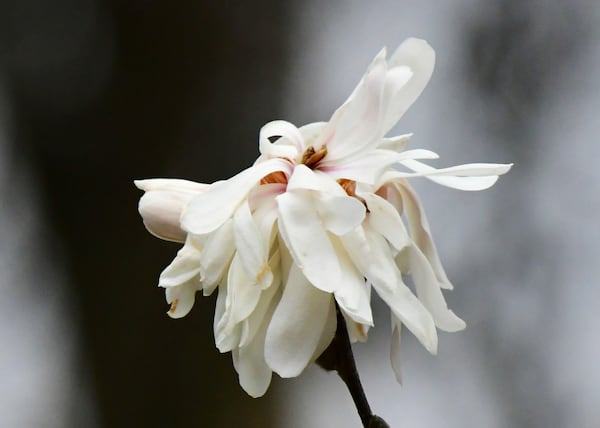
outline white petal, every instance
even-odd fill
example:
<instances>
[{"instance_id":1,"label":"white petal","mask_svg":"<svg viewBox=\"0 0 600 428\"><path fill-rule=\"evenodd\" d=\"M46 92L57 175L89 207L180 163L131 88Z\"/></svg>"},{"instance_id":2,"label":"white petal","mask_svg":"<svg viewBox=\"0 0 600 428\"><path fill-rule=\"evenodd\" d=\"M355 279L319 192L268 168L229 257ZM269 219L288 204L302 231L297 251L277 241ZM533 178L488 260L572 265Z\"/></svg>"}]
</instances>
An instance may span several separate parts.
<instances>
[{"instance_id":1,"label":"white petal","mask_svg":"<svg viewBox=\"0 0 600 428\"><path fill-rule=\"evenodd\" d=\"M343 178L360 182L372 184L378 180L386 168L398 162L400 158L400 154L390 150L374 149L365 153L361 153L357 156L340 160L331 160L326 157L324 161L319 164L319 170L325 172L333 179L339 179Z\"/></svg>"},{"instance_id":2,"label":"white petal","mask_svg":"<svg viewBox=\"0 0 600 428\"><path fill-rule=\"evenodd\" d=\"M236 253L229 268L227 283L228 285L228 290L226 306L226 312L229 312L229 316L227 326L225 327L226 331L232 331L234 326L247 318L257 306L261 293L261 288L253 283L251 278L248 277L242 263L239 253Z\"/></svg>"},{"instance_id":3,"label":"white petal","mask_svg":"<svg viewBox=\"0 0 600 428\"><path fill-rule=\"evenodd\" d=\"M367 151L370 147L375 145L383 135L380 131L382 95L387 68L384 49L376 57L363 78L349 98L333 115L319 142L322 145L326 145L328 149L327 159L335 161Z\"/></svg>"},{"instance_id":4,"label":"white petal","mask_svg":"<svg viewBox=\"0 0 600 428\"><path fill-rule=\"evenodd\" d=\"M401 175L404 177L413 177L422 176L442 185L460 190L469 191L475 191L484 190L492 186L498 179L498 175L502 175L510 170L512 164L484 164L486 163L460 165L447 168L437 169L412 159L407 159L400 162L417 173L406 173Z\"/></svg>"},{"instance_id":5,"label":"white petal","mask_svg":"<svg viewBox=\"0 0 600 428\"><path fill-rule=\"evenodd\" d=\"M215 230L231 217L240 203L246 199L251 189L265 176L276 171L282 171L289 175L292 167L288 161L281 159L270 159L246 169L228 180L213 183L207 191L193 198L182 213L181 223L184 230L198 235L209 233Z\"/></svg>"},{"instance_id":6,"label":"white petal","mask_svg":"<svg viewBox=\"0 0 600 428\"><path fill-rule=\"evenodd\" d=\"M228 352L238 347L240 341L241 331L241 327L238 323L233 329L227 328L231 314L230 305L230 300L228 297L228 289L227 278L224 278L223 282L219 285L217 301L215 307L215 311L213 327L215 339L215 344L221 353Z\"/></svg>"},{"instance_id":7,"label":"white petal","mask_svg":"<svg viewBox=\"0 0 600 428\"><path fill-rule=\"evenodd\" d=\"M134 180L135 185L146 192L139 201L138 210L143 219L144 225L151 234L165 240L177 242L185 242L186 232L182 230L180 223L180 216L186 204L190 201L192 197L206 190L210 186L185 180L169 179Z\"/></svg>"},{"instance_id":8,"label":"white petal","mask_svg":"<svg viewBox=\"0 0 600 428\"><path fill-rule=\"evenodd\" d=\"M167 288L180 285L188 281L197 276L200 272L201 244L192 235L188 235L185 245L178 251L177 255L170 265L165 268L161 274L159 280L159 286ZM200 289L200 281L198 277L197 282Z\"/></svg>"},{"instance_id":9,"label":"white petal","mask_svg":"<svg viewBox=\"0 0 600 428\"><path fill-rule=\"evenodd\" d=\"M200 261L201 271L201 279L204 291L204 295L210 295L218 284L230 262L235 250L233 231L233 220L228 220L214 232L209 235L204 245Z\"/></svg>"},{"instance_id":10,"label":"white petal","mask_svg":"<svg viewBox=\"0 0 600 428\"><path fill-rule=\"evenodd\" d=\"M365 216L365 207L357 198L346 196L337 196L319 195L317 202L317 211L320 218L325 229L337 235L342 235L360 225Z\"/></svg>"},{"instance_id":11,"label":"white petal","mask_svg":"<svg viewBox=\"0 0 600 428\"><path fill-rule=\"evenodd\" d=\"M404 151L408 143L413 134L409 133L398 136L392 137L382 139L379 144L377 148L391 150L398 152Z\"/></svg>"},{"instance_id":12,"label":"white petal","mask_svg":"<svg viewBox=\"0 0 600 428\"><path fill-rule=\"evenodd\" d=\"M255 398L264 395L271 381L272 375L272 371L266 363L264 355L266 333L269 321L272 313L273 307L263 320L258 332L250 342L232 351L232 356L235 368L238 373L240 385L250 396Z\"/></svg>"},{"instance_id":13,"label":"white petal","mask_svg":"<svg viewBox=\"0 0 600 428\"><path fill-rule=\"evenodd\" d=\"M294 159L298 154L303 152L304 147L303 138L299 130L292 124L286 121L281 120L277 120L268 123L261 128L259 135L259 147L261 154L271 157L278 157ZM282 137L275 143L271 143L269 137Z\"/></svg>"},{"instance_id":14,"label":"white petal","mask_svg":"<svg viewBox=\"0 0 600 428\"><path fill-rule=\"evenodd\" d=\"M198 289L191 281L178 286L167 288L165 291L167 301L171 306L167 313L172 318L180 318L188 314L195 302L195 294Z\"/></svg>"},{"instance_id":15,"label":"white petal","mask_svg":"<svg viewBox=\"0 0 600 428\"><path fill-rule=\"evenodd\" d=\"M427 258L441 287L447 289L452 289L453 287L446 274L440 259L432 236L427 218L418 196L408 183L404 182L400 182L395 189L401 193L405 208L406 215L413 240Z\"/></svg>"},{"instance_id":16,"label":"white petal","mask_svg":"<svg viewBox=\"0 0 600 428\"><path fill-rule=\"evenodd\" d=\"M335 177L318 170L312 170L305 165L301 164L296 165L287 185L287 191L302 190L313 190L321 192L328 193L333 195L346 196L346 194L342 187L335 181Z\"/></svg>"},{"instance_id":17,"label":"white petal","mask_svg":"<svg viewBox=\"0 0 600 428\"><path fill-rule=\"evenodd\" d=\"M396 265L388 245L384 238L379 235L368 230L368 223L365 228L360 228L342 237L342 241L354 263L361 271L366 278L371 282L377 293L393 312L431 353L435 353L437 349L437 335L433 318L424 306L403 282L401 274Z\"/></svg>"},{"instance_id":18,"label":"white petal","mask_svg":"<svg viewBox=\"0 0 600 428\"><path fill-rule=\"evenodd\" d=\"M390 358L392 367L395 374L396 379L400 384L402 383L401 368L401 358L400 354L401 336L401 332L402 324L400 320L392 314L392 334L391 347Z\"/></svg>"},{"instance_id":19,"label":"white petal","mask_svg":"<svg viewBox=\"0 0 600 428\"><path fill-rule=\"evenodd\" d=\"M338 304L343 311L353 322L373 326L373 319L370 304L370 288L367 284L362 273L356 267L346 252L341 242L337 239L333 239L333 243L340 262L342 275L340 285L336 290L334 294Z\"/></svg>"},{"instance_id":20,"label":"white petal","mask_svg":"<svg viewBox=\"0 0 600 428\"><path fill-rule=\"evenodd\" d=\"M384 134L395 125L402 116L419 96L427 84L432 74L435 62L435 52L427 42L423 40L413 38L409 38L400 45L390 59L389 67L392 71L395 67L408 67L412 72L412 77L403 85L398 90L386 92L386 98L390 97L385 110L385 115L382 121L382 129Z\"/></svg>"},{"instance_id":21,"label":"white petal","mask_svg":"<svg viewBox=\"0 0 600 428\"><path fill-rule=\"evenodd\" d=\"M314 286L324 291L331 292L340 285L339 281L341 276L340 268L334 248L318 216L312 195L308 192L288 192L277 197L279 212L279 230L295 262L303 273Z\"/></svg>"},{"instance_id":22,"label":"white petal","mask_svg":"<svg viewBox=\"0 0 600 428\"><path fill-rule=\"evenodd\" d=\"M204 191L211 185L203 183L199 183L187 180L177 179L164 179L161 178L157 179L152 179L134 180L134 183L137 188L146 192L153 191L169 191L181 193L186 193L193 195Z\"/></svg>"},{"instance_id":23,"label":"white petal","mask_svg":"<svg viewBox=\"0 0 600 428\"><path fill-rule=\"evenodd\" d=\"M466 325L464 321L458 317L448 308L436 278L434 272L425 256L417 246L410 246L410 255L411 275L414 281L416 287L417 295L432 315L437 327L444 331L453 332L464 329Z\"/></svg>"},{"instance_id":24,"label":"white petal","mask_svg":"<svg viewBox=\"0 0 600 428\"><path fill-rule=\"evenodd\" d=\"M393 245L396 250L400 250L404 247L410 244L410 239L399 214L395 207L384 199L372 193L361 195L364 199L369 211L369 223L374 230L383 236Z\"/></svg>"},{"instance_id":25,"label":"white petal","mask_svg":"<svg viewBox=\"0 0 600 428\"><path fill-rule=\"evenodd\" d=\"M285 378L298 376L312 360L317 349L322 342L321 338L329 317L329 311L333 303L332 295L313 287L297 266L293 265L290 270L290 274L286 283L281 300L274 313L268 328L265 345L265 358L270 368L281 376Z\"/></svg>"},{"instance_id":26,"label":"white petal","mask_svg":"<svg viewBox=\"0 0 600 428\"><path fill-rule=\"evenodd\" d=\"M247 201L241 204L236 211L233 219L235 243L238 257L247 274L250 281L249 285L256 285L262 288L268 287L273 279L273 275L268 262L269 250L268 242L270 235L263 236L253 218Z\"/></svg>"},{"instance_id":27,"label":"white petal","mask_svg":"<svg viewBox=\"0 0 600 428\"><path fill-rule=\"evenodd\" d=\"M320 337L314 353L310 361L311 363L315 361L328 347L331 343L335 335L337 327L337 317L336 308L333 298L327 310L327 314L324 326Z\"/></svg>"},{"instance_id":28,"label":"white petal","mask_svg":"<svg viewBox=\"0 0 600 428\"><path fill-rule=\"evenodd\" d=\"M261 326L267 314L271 314L280 299L281 291L281 273L280 269L275 269L273 282L271 286L261 292L258 304L249 317L243 322L240 341L240 347L244 346L253 339ZM275 251L269 262L270 266L278 266L280 262L280 255L279 251Z\"/></svg>"}]
</instances>

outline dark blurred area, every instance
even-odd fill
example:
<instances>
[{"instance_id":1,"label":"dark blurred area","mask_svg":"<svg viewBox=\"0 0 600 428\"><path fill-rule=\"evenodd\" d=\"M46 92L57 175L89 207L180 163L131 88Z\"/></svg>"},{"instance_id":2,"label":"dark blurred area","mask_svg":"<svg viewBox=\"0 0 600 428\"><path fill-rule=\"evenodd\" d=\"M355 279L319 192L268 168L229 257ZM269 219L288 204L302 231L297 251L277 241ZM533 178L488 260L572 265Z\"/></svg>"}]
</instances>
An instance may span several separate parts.
<instances>
[{"instance_id":1,"label":"dark blurred area","mask_svg":"<svg viewBox=\"0 0 600 428\"><path fill-rule=\"evenodd\" d=\"M52 248L61 251L66 265L70 320L78 336L82 367L92 389L99 427L270 426L272 399L254 400L246 396L238 385L229 354L221 356L215 348L212 333L214 297L198 299L195 310L185 319L174 321L167 317L163 291L156 287L158 275L177 251L178 245L158 241L145 231L136 210L140 193L131 183L136 178L179 177L208 182L228 177L247 166L257 155L258 130L265 122L280 115L283 78L287 62L286 35L287 16L284 1L248 2L54 0L3 1L0 5L0 71L12 112L12 151L33 170L42 200L41 211L51 234L57 239ZM82 410L73 404L70 427L81 426ZM37 286L45 288L43 277Z\"/></svg>"}]
</instances>

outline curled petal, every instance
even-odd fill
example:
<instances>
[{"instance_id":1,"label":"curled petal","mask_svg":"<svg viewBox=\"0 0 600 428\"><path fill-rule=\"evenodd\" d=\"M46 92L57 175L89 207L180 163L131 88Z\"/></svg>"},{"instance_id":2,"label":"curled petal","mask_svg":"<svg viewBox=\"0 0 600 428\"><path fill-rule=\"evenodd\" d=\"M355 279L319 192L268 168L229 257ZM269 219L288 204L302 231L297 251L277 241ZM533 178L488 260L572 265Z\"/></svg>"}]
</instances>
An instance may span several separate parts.
<instances>
[{"instance_id":1,"label":"curled petal","mask_svg":"<svg viewBox=\"0 0 600 428\"><path fill-rule=\"evenodd\" d=\"M274 158L278 157L294 159L298 154L303 152L304 144L302 135L296 126L286 121L281 120L277 120L268 123L261 128L259 135L259 147L261 154ZM274 143L270 143L269 137L282 137Z\"/></svg>"}]
</instances>

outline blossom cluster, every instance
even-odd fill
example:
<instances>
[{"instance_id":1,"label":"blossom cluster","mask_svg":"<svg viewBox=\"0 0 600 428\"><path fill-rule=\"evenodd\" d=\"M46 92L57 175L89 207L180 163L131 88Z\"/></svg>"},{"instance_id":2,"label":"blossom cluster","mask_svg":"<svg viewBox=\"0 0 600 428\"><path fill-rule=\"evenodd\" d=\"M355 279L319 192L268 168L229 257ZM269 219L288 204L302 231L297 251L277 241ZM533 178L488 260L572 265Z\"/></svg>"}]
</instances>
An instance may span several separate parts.
<instances>
[{"instance_id":1,"label":"blossom cluster","mask_svg":"<svg viewBox=\"0 0 600 428\"><path fill-rule=\"evenodd\" d=\"M259 137L260 156L252 166L229 179L208 185L173 179L136 180L136 185L145 192L138 207L148 230L160 238L185 243L171 264L160 274L159 285L165 288L170 317L181 318L191 310L197 292L206 296L218 292L214 320L215 343L220 352L231 352L242 388L253 397L264 395L274 371L282 377L296 377L327 348L336 331L336 304L342 312L352 341L365 341L373 320L370 301L373 289L391 310L392 330L391 360L394 371L400 377L399 353L401 326L405 326L431 354L437 351L437 329L451 332L463 329L466 324L447 307L442 290L452 288L439 259L422 206L408 179L423 176L437 183L462 190L485 190L511 168L502 164L472 164L436 169L420 161L439 157L432 150L406 149L410 135L386 138L387 133L422 92L432 73L436 54L424 40L409 39L402 43L388 61L385 49L377 55L352 94L327 122L312 123L299 128L286 121L271 121L261 129ZM405 283L405 275L411 275L414 289Z\"/></svg>"}]
</instances>

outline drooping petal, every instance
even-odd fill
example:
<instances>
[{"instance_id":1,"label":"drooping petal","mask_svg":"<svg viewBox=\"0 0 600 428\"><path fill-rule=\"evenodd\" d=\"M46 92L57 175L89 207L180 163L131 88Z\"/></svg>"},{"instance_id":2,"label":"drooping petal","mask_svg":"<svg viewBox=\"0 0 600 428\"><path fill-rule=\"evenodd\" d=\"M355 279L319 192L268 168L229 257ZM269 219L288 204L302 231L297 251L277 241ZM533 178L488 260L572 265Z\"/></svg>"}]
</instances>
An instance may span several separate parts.
<instances>
[{"instance_id":1,"label":"drooping petal","mask_svg":"<svg viewBox=\"0 0 600 428\"><path fill-rule=\"evenodd\" d=\"M404 201L405 210L407 219L412 238L421 251L425 254L432 268L441 288L452 289L453 287L446 274L438 254L430 229L426 215L417 194L407 182L402 181L393 186L395 191L400 192L402 200Z\"/></svg>"},{"instance_id":2,"label":"drooping petal","mask_svg":"<svg viewBox=\"0 0 600 428\"><path fill-rule=\"evenodd\" d=\"M252 278L249 278L241 260L239 251L234 257L229 268L227 281L228 287L228 291L226 305L226 310L229 316L227 322L226 331L232 331L233 327L248 317L256 307L259 301L261 294L261 288L252 282Z\"/></svg>"},{"instance_id":3,"label":"drooping petal","mask_svg":"<svg viewBox=\"0 0 600 428\"><path fill-rule=\"evenodd\" d=\"M238 207L233 218L234 234L237 255L250 281L248 285L251 286L255 285L264 288L268 287L271 283L273 276L268 260L269 254L269 249L268 245L265 241L269 239L269 235L265 236L262 234L252 215L247 200Z\"/></svg>"},{"instance_id":4,"label":"drooping petal","mask_svg":"<svg viewBox=\"0 0 600 428\"><path fill-rule=\"evenodd\" d=\"M244 320L241 332L240 347L245 346L249 341L253 340L254 336L258 331L268 313L271 314L280 299L281 291L281 269L274 269L274 277L271 286L262 291L257 305L248 318ZM279 265L281 259L279 250L276 250L268 263L274 267Z\"/></svg>"},{"instance_id":5,"label":"drooping petal","mask_svg":"<svg viewBox=\"0 0 600 428\"><path fill-rule=\"evenodd\" d=\"M180 285L188 281L197 276L200 272L200 262L202 247L199 237L195 237L192 235L188 235L185 245L180 249L171 264L164 269L159 278L159 286L167 288ZM200 286L200 281L198 277L198 286Z\"/></svg>"},{"instance_id":6,"label":"drooping petal","mask_svg":"<svg viewBox=\"0 0 600 428\"><path fill-rule=\"evenodd\" d=\"M231 314L230 306L228 296L228 288L227 277L219 284L213 326L216 348L222 353L228 352L238 347L240 341L241 331L241 327L239 324L232 328L228 328Z\"/></svg>"},{"instance_id":7,"label":"drooping petal","mask_svg":"<svg viewBox=\"0 0 600 428\"><path fill-rule=\"evenodd\" d=\"M453 332L464 329L466 325L464 321L457 316L448 308L437 280L434 272L426 257L415 244L409 248L410 260L411 274L415 284L418 298L429 311L433 317L437 327L444 331Z\"/></svg>"},{"instance_id":8,"label":"drooping petal","mask_svg":"<svg viewBox=\"0 0 600 428\"><path fill-rule=\"evenodd\" d=\"M155 236L165 240L177 242L185 242L186 232L181 228L180 217L185 205L196 195L205 191L210 185L185 180L173 179L149 179L134 181L135 186L146 192L141 198L138 206L138 210L148 231Z\"/></svg>"},{"instance_id":9,"label":"drooping petal","mask_svg":"<svg viewBox=\"0 0 600 428\"><path fill-rule=\"evenodd\" d=\"M209 235L204 245L200 261L200 269L204 295L210 295L218 284L230 262L235 250L233 227L233 220L227 220L214 232Z\"/></svg>"},{"instance_id":10,"label":"drooping petal","mask_svg":"<svg viewBox=\"0 0 600 428\"><path fill-rule=\"evenodd\" d=\"M308 191L299 191L293 192L289 191L277 197L279 216L278 222L281 235L297 266L314 286L326 292L332 292L340 285L339 281L341 276L339 261L332 244L318 216L312 194Z\"/></svg>"},{"instance_id":11,"label":"drooping petal","mask_svg":"<svg viewBox=\"0 0 600 428\"><path fill-rule=\"evenodd\" d=\"M342 275L340 285L334 293L335 298L338 304L343 311L353 322L373 326L373 320L370 302L370 288L367 284L362 273L356 267L348 255L339 239L335 238L332 240L340 263Z\"/></svg>"},{"instance_id":12,"label":"drooping petal","mask_svg":"<svg viewBox=\"0 0 600 428\"><path fill-rule=\"evenodd\" d=\"M184 230L199 235L212 232L224 223L227 219L231 218L234 212L241 202L246 199L251 189L265 176L276 171L282 171L288 175L291 171L291 164L283 159L270 159L253 166L241 172L228 180L213 183L208 190L192 199L184 210L181 219L181 223Z\"/></svg>"},{"instance_id":13,"label":"drooping petal","mask_svg":"<svg viewBox=\"0 0 600 428\"><path fill-rule=\"evenodd\" d=\"M178 286L167 288L165 291L166 299L167 303L171 305L169 311L166 313L172 318L181 318L188 314L195 302L195 294L198 289L197 285L190 281Z\"/></svg>"},{"instance_id":14,"label":"drooping petal","mask_svg":"<svg viewBox=\"0 0 600 428\"><path fill-rule=\"evenodd\" d=\"M397 67L408 67L413 74L408 81L401 85L396 85L390 88L385 94L385 104L386 106L382 120L382 128L383 134L387 133L399 120L418 97L426 86L431 76L435 63L435 52L426 41L414 38L409 38L400 45L391 57L389 63L390 71Z\"/></svg>"},{"instance_id":15,"label":"drooping petal","mask_svg":"<svg viewBox=\"0 0 600 428\"><path fill-rule=\"evenodd\" d=\"M401 342L401 333L402 323L397 317L392 314L391 316L392 320L391 322L392 326L392 335L391 344L390 359L393 371L394 371L396 379L400 384L402 383L401 366L400 348Z\"/></svg>"},{"instance_id":16,"label":"drooping petal","mask_svg":"<svg viewBox=\"0 0 600 428\"><path fill-rule=\"evenodd\" d=\"M314 287L302 273L295 263L291 268L281 299L273 315L267 331L265 346L265 358L270 368L284 378L298 376L312 360L317 349L322 343L322 334L326 327L333 301L333 296Z\"/></svg>"},{"instance_id":17,"label":"drooping petal","mask_svg":"<svg viewBox=\"0 0 600 428\"><path fill-rule=\"evenodd\" d=\"M240 385L250 396L255 398L264 395L270 384L272 376L272 372L265 360L265 343L267 328L275 306L271 305L267 314L263 317L262 322L257 332L248 343L243 345L240 341L240 347L232 351L232 357L236 371L238 372Z\"/></svg>"},{"instance_id":18,"label":"drooping petal","mask_svg":"<svg viewBox=\"0 0 600 428\"><path fill-rule=\"evenodd\" d=\"M432 316L423 305L404 283L401 274L396 265L389 246L383 237L376 233L370 232L367 218L364 227L360 227L340 238L344 246L355 265L372 284L377 293L393 312L431 353L435 353L437 349L437 334Z\"/></svg>"}]
</instances>

